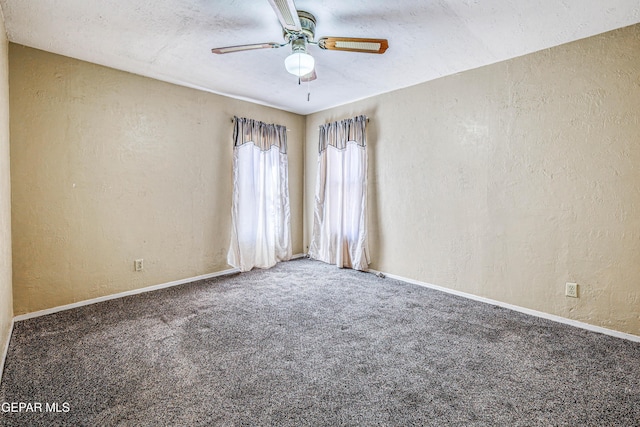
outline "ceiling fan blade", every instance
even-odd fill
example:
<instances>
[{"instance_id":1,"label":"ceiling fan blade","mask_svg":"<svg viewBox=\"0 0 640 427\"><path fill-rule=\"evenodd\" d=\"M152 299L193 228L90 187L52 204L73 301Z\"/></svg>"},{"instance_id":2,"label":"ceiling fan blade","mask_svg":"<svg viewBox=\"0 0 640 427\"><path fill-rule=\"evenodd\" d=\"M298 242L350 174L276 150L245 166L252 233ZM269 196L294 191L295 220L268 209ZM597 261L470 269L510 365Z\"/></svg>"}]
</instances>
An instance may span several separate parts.
<instances>
[{"instance_id":1,"label":"ceiling fan blade","mask_svg":"<svg viewBox=\"0 0 640 427\"><path fill-rule=\"evenodd\" d=\"M301 25L296 8L293 0L268 0L275 12L283 28L288 31L297 32L301 31Z\"/></svg>"},{"instance_id":2,"label":"ceiling fan blade","mask_svg":"<svg viewBox=\"0 0 640 427\"><path fill-rule=\"evenodd\" d=\"M300 82L310 82L316 79L317 79L317 75L315 69L309 73L301 77L300 78Z\"/></svg>"},{"instance_id":3,"label":"ceiling fan blade","mask_svg":"<svg viewBox=\"0 0 640 427\"><path fill-rule=\"evenodd\" d=\"M235 52L252 50L268 48L279 48L285 45L277 43L271 42L269 43L265 43L251 44L231 46L216 48L212 48L212 53L221 54L231 53Z\"/></svg>"},{"instance_id":4,"label":"ceiling fan blade","mask_svg":"<svg viewBox=\"0 0 640 427\"><path fill-rule=\"evenodd\" d=\"M382 54L388 49L388 41L385 39L359 38L337 37L322 37L318 42L318 46L323 49L345 51Z\"/></svg>"}]
</instances>

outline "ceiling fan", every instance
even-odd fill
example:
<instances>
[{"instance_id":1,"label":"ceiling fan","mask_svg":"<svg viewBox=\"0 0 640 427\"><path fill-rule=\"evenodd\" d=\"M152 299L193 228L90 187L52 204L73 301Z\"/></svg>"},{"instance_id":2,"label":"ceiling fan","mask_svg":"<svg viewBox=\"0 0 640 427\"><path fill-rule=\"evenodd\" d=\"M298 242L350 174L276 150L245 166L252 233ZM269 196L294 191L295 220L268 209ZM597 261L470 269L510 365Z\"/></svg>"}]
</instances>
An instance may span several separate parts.
<instances>
[{"instance_id":1,"label":"ceiling fan","mask_svg":"<svg viewBox=\"0 0 640 427\"><path fill-rule=\"evenodd\" d=\"M322 37L318 41L314 41L315 33L316 19L311 13L297 10L293 0L268 0L282 25L285 43L274 42L239 45L215 48L211 49L213 53L222 54L259 49L274 48L280 48L291 44L292 54L285 59L285 66L288 72L295 75L302 81L311 81L317 78L315 70L315 60L307 51L308 45L316 45L322 49L344 51L383 54L388 47L387 39L338 37Z\"/></svg>"}]
</instances>

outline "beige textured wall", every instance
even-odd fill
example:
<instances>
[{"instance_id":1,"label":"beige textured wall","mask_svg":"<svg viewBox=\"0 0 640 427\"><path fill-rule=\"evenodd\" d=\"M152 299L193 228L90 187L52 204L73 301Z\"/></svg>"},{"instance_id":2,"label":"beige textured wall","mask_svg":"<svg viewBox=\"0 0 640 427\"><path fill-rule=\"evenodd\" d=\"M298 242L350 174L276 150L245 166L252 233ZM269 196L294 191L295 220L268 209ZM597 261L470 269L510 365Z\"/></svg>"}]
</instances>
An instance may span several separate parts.
<instances>
[{"instance_id":1,"label":"beige textured wall","mask_svg":"<svg viewBox=\"0 0 640 427\"><path fill-rule=\"evenodd\" d=\"M302 177L304 117L270 108L173 85L21 46L10 44L11 168L13 199L13 232L14 312L20 314L101 296L227 269L226 256L230 232L232 144L232 118L235 114L288 126L293 253L302 253ZM134 272L134 259L144 258L144 272Z\"/></svg>"},{"instance_id":2,"label":"beige textured wall","mask_svg":"<svg viewBox=\"0 0 640 427\"><path fill-rule=\"evenodd\" d=\"M370 237L374 269L640 336L640 54L640 24L526 56L407 88L308 116L305 167L305 248L310 244L319 124L360 114L368 114ZM574 299L563 296L566 281L579 282L580 298Z\"/></svg>"},{"instance_id":3,"label":"beige textured wall","mask_svg":"<svg viewBox=\"0 0 640 427\"><path fill-rule=\"evenodd\" d=\"M0 363L2 358L2 353L9 338L9 331L13 315L12 302L12 264L11 241L11 206L9 128L9 96L8 43L4 23L4 19L0 10Z\"/></svg>"}]
</instances>

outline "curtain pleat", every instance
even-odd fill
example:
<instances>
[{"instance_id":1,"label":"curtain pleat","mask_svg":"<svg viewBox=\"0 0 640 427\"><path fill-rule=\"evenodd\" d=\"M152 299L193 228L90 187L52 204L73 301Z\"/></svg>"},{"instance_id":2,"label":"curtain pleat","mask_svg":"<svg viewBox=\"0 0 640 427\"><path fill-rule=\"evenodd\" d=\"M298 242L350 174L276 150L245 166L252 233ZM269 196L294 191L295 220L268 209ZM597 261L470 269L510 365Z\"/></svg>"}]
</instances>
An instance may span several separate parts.
<instances>
[{"instance_id":1,"label":"curtain pleat","mask_svg":"<svg viewBox=\"0 0 640 427\"><path fill-rule=\"evenodd\" d=\"M316 185L313 234L309 250L309 257L339 266L366 271L370 262L369 257L367 230L367 164L366 141L366 116L360 116L353 118L322 125L319 134L319 146L318 173Z\"/></svg>"},{"instance_id":2,"label":"curtain pleat","mask_svg":"<svg viewBox=\"0 0 640 427\"><path fill-rule=\"evenodd\" d=\"M288 168L286 130L284 126L269 124L250 119L234 117L234 127L232 225L231 241L228 256L228 263L242 271L248 271L255 267L268 268L280 261L291 259L292 251L290 228L290 210L288 180Z\"/></svg>"}]
</instances>

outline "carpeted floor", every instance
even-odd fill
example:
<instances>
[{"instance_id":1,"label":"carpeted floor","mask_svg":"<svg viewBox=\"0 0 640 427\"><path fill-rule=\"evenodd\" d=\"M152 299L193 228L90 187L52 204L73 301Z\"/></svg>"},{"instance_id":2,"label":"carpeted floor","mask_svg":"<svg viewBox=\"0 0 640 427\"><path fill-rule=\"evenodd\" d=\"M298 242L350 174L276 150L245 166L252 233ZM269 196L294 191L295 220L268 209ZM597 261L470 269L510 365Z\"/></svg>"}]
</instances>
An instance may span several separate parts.
<instances>
[{"instance_id":1,"label":"carpeted floor","mask_svg":"<svg viewBox=\"0 0 640 427\"><path fill-rule=\"evenodd\" d=\"M343 426L640 426L640 344L598 334L405 283L304 259L279 264L275 268L199 282L84 307L16 323L0 388L0 403L22 402L42 404L42 412L0 412L1 425L14 426L206 426Z\"/></svg>"}]
</instances>

